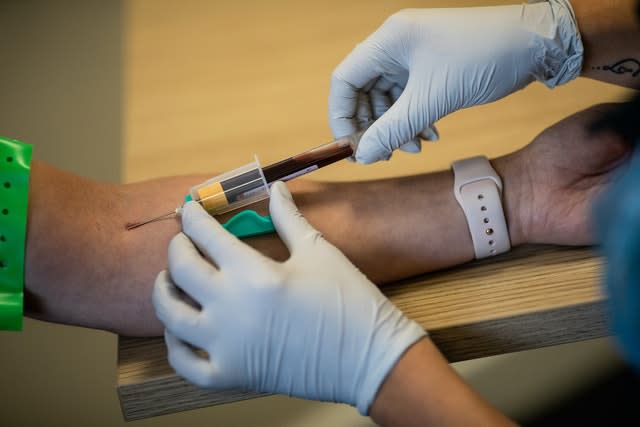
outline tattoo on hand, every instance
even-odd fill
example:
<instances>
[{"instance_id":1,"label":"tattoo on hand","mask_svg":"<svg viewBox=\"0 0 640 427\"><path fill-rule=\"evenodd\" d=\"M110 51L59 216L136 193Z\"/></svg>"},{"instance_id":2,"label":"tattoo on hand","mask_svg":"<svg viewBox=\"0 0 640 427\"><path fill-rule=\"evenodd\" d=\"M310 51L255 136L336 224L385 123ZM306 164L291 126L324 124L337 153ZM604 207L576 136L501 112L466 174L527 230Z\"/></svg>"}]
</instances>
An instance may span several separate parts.
<instances>
[{"instance_id":1,"label":"tattoo on hand","mask_svg":"<svg viewBox=\"0 0 640 427\"><path fill-rule=\"evenodd\" d=\"M640 74L640 63L637 59L631 58L627 58L617 62L612 65L596 66L591 68L597 70L610 71L616 74L626 74L630 73L632 77L638 77Z\"/></svg>"}]
</instances>

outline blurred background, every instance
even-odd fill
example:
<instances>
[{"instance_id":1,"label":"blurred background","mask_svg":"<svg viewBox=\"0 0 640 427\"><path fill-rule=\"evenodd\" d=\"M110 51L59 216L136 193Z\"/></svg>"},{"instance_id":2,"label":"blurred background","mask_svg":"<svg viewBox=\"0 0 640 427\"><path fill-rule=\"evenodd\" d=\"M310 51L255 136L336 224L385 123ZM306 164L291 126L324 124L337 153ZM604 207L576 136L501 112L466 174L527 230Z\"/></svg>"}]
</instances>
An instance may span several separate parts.
<instances>
[{"instance_id":1,"label":"blurred background","mask_svg":"<svg viewBox=\"0 0 640 427\"><path fill-rule=\"evenodd\" d=\"M0 134L34 144L34 157L81 175L109 182L131 182L160 176L200 172L224 171L250 161L255 152L265 164L332 139L325 116L330 72L350 50L394 12L405 7L442 7L512 3L503 1L455 1L327 0L319 2L277 0L232 2L147 0L119 1L77 0L49 1L0 1L0 98ZM115 388L117 341L113 334L27 320L23 333L0 333L2 377L0 388L0 422L7 426L117 426L124 425ZM439 122L441 142L427 145L421 155L398 155L394 162L366 167L345 164L317 171L313 179L335 180L393 176L447 168L451 160L480 152L495 157L524 145L547 126L574 112L600 102L622 100L628 92L602 83L581 79L551 92L538 83L495 104L457 113ZM586 388L618 371L621 366L607 338L456 364L456 368L487 399L517 421L532 420ZM129 425L180 426L326 426L349 427L374 425L351 408L278 397L271 397L138 421Z\"/></svg>"}]
</instances>

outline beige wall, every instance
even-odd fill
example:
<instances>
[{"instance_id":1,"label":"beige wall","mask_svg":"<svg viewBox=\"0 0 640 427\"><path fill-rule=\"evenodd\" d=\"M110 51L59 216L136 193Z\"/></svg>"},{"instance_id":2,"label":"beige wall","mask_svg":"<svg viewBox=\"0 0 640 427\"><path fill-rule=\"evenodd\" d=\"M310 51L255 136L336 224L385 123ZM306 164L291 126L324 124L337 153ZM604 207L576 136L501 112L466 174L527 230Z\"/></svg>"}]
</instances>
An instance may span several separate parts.
<instances>
[{"instance_id":1,"label":"beige wall","mask_svg":"<svg viewBox=\"0 0 640 427\"><path fill-rule=\"evenodd\" d=\"M305 148L322 140L304 141L305 134L326 135L325 87L331 67L360 37L365 35L395 9L422 2L367 2L376 9L367 21L355 22L348 16L357 14L362 2L317 2L311 12L326 14L305 22L287 20L284 12L296 2L246 2L218 7L210 25L218 34L207 41L210 73L219 68L220 84L237 92L237 96L226 99L211 95L212 104L191 106L188 88L171 96L159 89L151 98L143 85L132 91L129 85L139 79L165 78L165 84L179 87L187 69L190 77L207 79L207 74L197 72L199 64L181 56L180 39L173 38L164 61L156 65L166 67L164 74L131 67L131 62L157 53L158 46L137 43L150 33L130 31L127 25L163 18L157 2L58 1L0 2L0 134L22 139L35 145L35 157L74 172L102 180L115 181L147 178L161 173L139 159L149 159L139 144L155 132L160 150L152 154L157 156L171 139L213 138L219 141L239 141L247 152L258 139L294 138ZM8 426L71 426L76 425L109 426L123 425L115 388L116 339L112 334L27 321L23 333L0 333L0 424ZM488 359L459 365L460 370L486 397L513 416L522 416L584 382L591 372L600 372L615 361L605 340ZM137 422L133 425L176 426L205 425L236 426L363 426L372 424L348 407L273 397ZM262 62L263 72L299 71L299 75L283 75L283 88L261 86L260 81L242 82L237 74L252 61L242 61L237 51L248 50L243 34L260 31L285 62ZM315 41L322 37L337 50L311 64L293 61L285 46L286 38L269 37L270 25ZM235 101L238 109L249 108L245 129L224 129L224 121L214 121L216 105ZM174 164L166 153L159 161L167 163L168 173L231 167L244 159L224 157L214 164ZM586 106L595 99L611 97L610 87L583 82L577 104ZM182 14L168 17L164 24L170 28L173 21L200 15L198 9L218 2L190 2L176 10ZM283 120L280 134L262 134L265 122L260 110L285 111L273 120ZM277 98L280 89L297 91L306 97L303 104L288 106ZM175 113L194 114L189 128L172 127ZM308 109L307 122L295 124L284 121L303 107ZM356 32L343 40L340 32L343 25L360 25ZM465 137L469 141L477 139L485 124L481 123ZM451 120L440 128L457 135L460 131ZM208 26L201 17L190 36ZM167 113L158 119L144 117L148 112ZM413 169L420 167L418 158L407 160ZM564 102L561 113L578 109ZM136 128L123 121L137 117ZM431 151L431 163L440 158L437 151ZM512 102L527 102L520 93ZM272 23L258 25L263 16ZM163 108L165 102L175 102L172 108ZM339 25L327 25L332 16ZM445 5L460 2L430 2ZM249 76L261 75L245 69ZM273 105L263 102L272 96ZM298 5L297 16L304 16ZM313 86L312 94L303 90ZM342 14L339 7L349 7ZM143 99L151 100L145 107Z\"/></svg>"},{"instance_id":2,"label":"beige wall","mask_svg":"<svg viewBox=\"0 0 640 427\"><path fill-rule=\"evenodd\" d=\"M98 179L118 182L121 176L122 55L122 8L119 2L65 0L56 2L36 1L20 1L0 2L0 100L0 133L34 144L34 156L67 170Z\"/></svg>"},{"instance_id":3,"label":"beige wall","mask_svg":"<svg viewBox=\"0 0 640 427\"><path fill-rule=\"evenodd\" d=\"M102 180L117 182L121 179L122 29L122 8L119 2L68 0L55 2L35 1L0 2L0 134L34 144L34 157L70 171ZM27 320L22 333L0 332L0 424L4 426L30 426L117 425L121 419L114 390L115 338L107 333L53 325Z\"/></svg>"}]
</instances>

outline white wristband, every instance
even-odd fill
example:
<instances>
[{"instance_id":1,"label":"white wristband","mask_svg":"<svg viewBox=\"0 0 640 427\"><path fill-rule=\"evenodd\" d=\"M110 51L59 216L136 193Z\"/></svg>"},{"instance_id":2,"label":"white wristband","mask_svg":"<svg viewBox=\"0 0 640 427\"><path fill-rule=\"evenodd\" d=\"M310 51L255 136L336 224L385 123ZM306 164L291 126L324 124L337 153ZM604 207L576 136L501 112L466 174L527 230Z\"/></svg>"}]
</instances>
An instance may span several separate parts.
<instances>
[{"instance_id":1,"label":"white wristband","mask_svg":"<svg viewBox=\"0 0 640 427\"><path fill-rule=\"evenodd\" d=\"M454 185L454 192L456 199L464 211L472 238L476 259L492 256L508 251L510 247L510 240L501 201L502 181L485 156L477 156L453 162L452 167L455 176Z\"/></svg>"}]
</instances>

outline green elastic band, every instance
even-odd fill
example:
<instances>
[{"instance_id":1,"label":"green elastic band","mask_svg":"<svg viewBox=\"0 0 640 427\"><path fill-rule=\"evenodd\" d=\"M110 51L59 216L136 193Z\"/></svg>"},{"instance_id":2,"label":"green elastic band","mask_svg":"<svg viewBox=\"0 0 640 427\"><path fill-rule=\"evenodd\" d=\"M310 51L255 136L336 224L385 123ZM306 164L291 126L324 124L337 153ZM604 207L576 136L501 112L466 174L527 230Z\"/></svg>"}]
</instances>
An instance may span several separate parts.
<instances>
[{"instance_id":1,"label":"green elastic band","mask_svg":"<svg viewBox=\"0 0 640 427\"><path fill-rule=\"evenodd\" d=\"M239 213L227 221L223 226L227 230L239 238L244 238L256 236L276 232L270 216L262 216L252 210L246 210Z\"/></svg>"},{"instance_id":2,"label":"green elastic band","mask_svg":"<svg viewBox=\"0 0 640 427\"><path fill-rule=\"evenodd\" d=\"M246 238L275 232L275 228L271 220L271 216L262 216L252 210L246 210L240 212L226 222L223 226L228 231L239 238ZM188 194L185 197L185 203L193 200L192 195Z\"/></svg>"},{"instance_id":3,"label":"green elastic band","mask_svg":"<svg viewBox=\"0 0 640 427\"><path fill-rule=\"evenodd\" d=\"M2 196L0 200L0 329L7 330L22 330L23 306L24 265L30 166L32 153L32 146L18 141L0 137L0 192Z\"/></svg>"}]
</instances>

